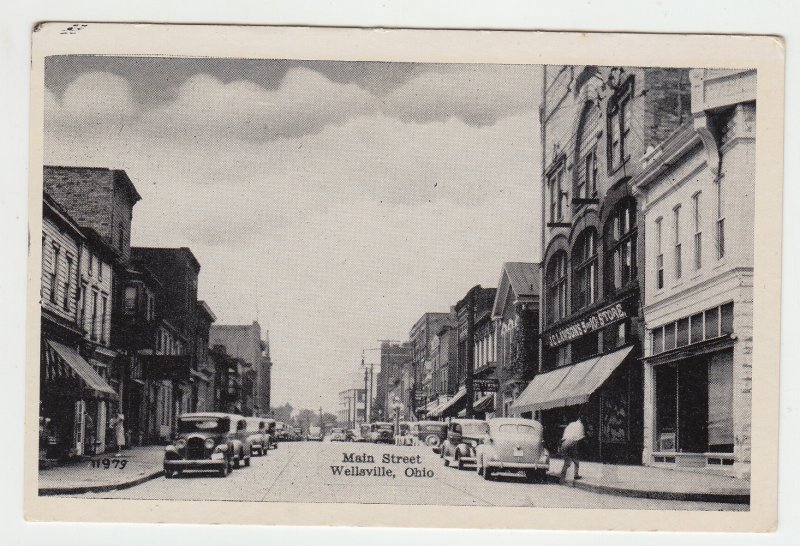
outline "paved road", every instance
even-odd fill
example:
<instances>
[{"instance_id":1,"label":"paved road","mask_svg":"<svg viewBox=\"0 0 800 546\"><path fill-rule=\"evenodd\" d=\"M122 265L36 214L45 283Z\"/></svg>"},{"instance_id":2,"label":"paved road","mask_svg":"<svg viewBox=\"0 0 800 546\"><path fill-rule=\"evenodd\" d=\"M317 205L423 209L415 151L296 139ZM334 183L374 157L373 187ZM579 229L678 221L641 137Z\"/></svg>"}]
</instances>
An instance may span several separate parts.
<instances>
[{"instance_id":1,"label":"paved road","mask_svg":"<svg viewBox=\"0 0 800 546\"><path fill-rule=\"evenodd\" d=\"M253 458L251 467L236 469L227 479L207 474L188 473L174 479L158 478L129 489L114 492L83 495L89 498L103 498L256 501L374 503L451 505L563 507L692 510L747 510L747 505L737 505L639 499L599 494L556 484L532 484L512 475L500 476L497 481L487 482L474 471L444 467L441 459L425 447L402 447L358 443L300 442L282 444L266 456ZM344 462L345 454L372 456L374 463ZM355 466L370 475L344 475ZM383 462L383 458L393 456L397 462ZM334 473L331 467L341 467L342 473ZM405 463L397 457L407 457Z\"/></svg>"}]
</instances>

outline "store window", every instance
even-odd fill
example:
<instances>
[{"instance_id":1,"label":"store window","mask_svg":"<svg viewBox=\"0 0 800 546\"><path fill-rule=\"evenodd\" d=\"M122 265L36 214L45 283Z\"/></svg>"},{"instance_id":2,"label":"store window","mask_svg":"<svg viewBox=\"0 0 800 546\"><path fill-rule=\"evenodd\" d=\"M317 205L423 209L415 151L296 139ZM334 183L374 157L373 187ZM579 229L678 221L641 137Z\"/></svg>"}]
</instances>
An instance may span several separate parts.
<instances>
[{"instance_id":1,"label":"store window","mask_svg":"<svg viewBox=\"0 0 800 546\"><path fill-rule=\"evenodd\" d=\"M680 347L731 334L733 333L733 312L734 306L732 302L666 324L651 330L651 348L654 355Z\"/></svg>"},{"instance_id":2,"label":"store window","mask_svg":"<svg viewBox=\"0 0 800 546\"><path fill-rule=\"evenodd\" d=\"M631 199L626 199L618 205L611 214L605 226L606 272L607 293L612 294L627 286L636 279L637 270L636 247L636 208L635 201Z\"/></svg>"},{"instance_id":3,"label":"store window","mask_svg":"<svg viewBox=\"0 0 800 546\"><path fill-rule=\"evenodd\" d=\"M548 294L548 322L551 323L565 317L567 313L567 254L563 251L558 251L550 260L547 272Z\"/></svg>"},{"instance_id":4,"label":"store window","mask_svg":"<svg viewBox=\"0 0 800 546\"><path fill-rule=\"evenodd\" d=\"M590 228L583 231L577 239L572 252L573 276L573 312L593 304L597 301L598 261L596 243L596 233L594 229Z\"/></svg>"}]
</instances>

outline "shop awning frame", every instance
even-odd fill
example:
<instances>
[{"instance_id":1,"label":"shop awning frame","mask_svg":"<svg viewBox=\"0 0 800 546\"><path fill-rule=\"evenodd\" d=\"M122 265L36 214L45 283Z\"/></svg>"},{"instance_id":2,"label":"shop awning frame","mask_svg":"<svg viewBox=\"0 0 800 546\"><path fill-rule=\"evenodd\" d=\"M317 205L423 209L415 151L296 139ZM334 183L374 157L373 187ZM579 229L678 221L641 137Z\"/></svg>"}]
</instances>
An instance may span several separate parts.
<instances>
[{"instance_id":1,"label":"shop awning frame","mask_svg":"<svg viewBox=\"0 0 800 546\"><path fill-rule=\"evenodd\" d=\"M75 349L54 341L47 340L49 365L59 366L61 374L78 378L87 390L91 391L97 396L103 398L118 399L117 393Z\"/></svg>"},{"instance_id":2,"label":"shop awning frame","mask_svg":"<svg viewBox=\"0 0 800 546\"><path fill-rule=\"evenodd\" d=\"M428 413L428 417L443 417L447 411L456 406L456 404L466 397L466 389L462 388L451 398L447 401L438 406Z\"/></svg>"},{"instance_id":3,"label":"shop awning frame","mask_svg":"<svg viewBox=\"0 0 800 546\"><path fill-rule=\"evenodd\" d=\"M592 393L599 389L602 385L628 356L633 351L633 346L628 346L616 351L537 375L512 405L511 410L513 414L518 415L524 412L537 411L582 404L588 401Z\"/></svg>"},{"instance_id":4,"label":"shop awning frame","mask_svg":"<svg viewBox=\"0 0 800 546\"><path fill-rule=\"evenodd\" d=\"M483 396L474 403L473 407L473 411L482 413L494 411L494 393L490 393Z\"/></svg>"}]
</instances>

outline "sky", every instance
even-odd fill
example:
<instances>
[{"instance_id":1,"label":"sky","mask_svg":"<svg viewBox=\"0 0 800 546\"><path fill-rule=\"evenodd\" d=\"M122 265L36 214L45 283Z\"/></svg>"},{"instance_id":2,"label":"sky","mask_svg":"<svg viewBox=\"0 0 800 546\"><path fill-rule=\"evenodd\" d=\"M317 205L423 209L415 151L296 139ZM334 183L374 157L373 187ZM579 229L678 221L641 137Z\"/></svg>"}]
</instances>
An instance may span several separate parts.
<instances>
[{"instance_id":1,"label":"sky","mask_svg":"<svg viewBox=\"0 0 800 546\"><path fill-rule=\"evenodd\" d=\"M48 58L45 65L45 164L125 169L143 198L133 209L133 246L189 246L201 264L199 296L211 306L221 324L245 324L257 319L269 336L273 366L272 403L337 411L339 391L359 385L362 350L368 363L379 361L378 339L407 340L410 328L424 312L447 311L473 286L496 287L504 261L539 261L539 67L518 65L465 65L269 60L71 56Z\"/></svg>"}]
</instances>

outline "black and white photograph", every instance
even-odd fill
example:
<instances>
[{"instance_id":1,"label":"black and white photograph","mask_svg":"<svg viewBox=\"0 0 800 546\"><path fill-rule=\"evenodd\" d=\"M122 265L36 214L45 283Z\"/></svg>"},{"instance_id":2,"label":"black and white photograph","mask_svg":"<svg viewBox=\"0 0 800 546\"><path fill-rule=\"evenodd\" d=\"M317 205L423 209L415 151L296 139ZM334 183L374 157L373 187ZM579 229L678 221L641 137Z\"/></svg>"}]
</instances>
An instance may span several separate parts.
<instances>
[{"instance_id":1,"label":"black and white photograph","mask_svg":"<svg viewBox=\"0 0 800 546\"><path fill-rule=\"evenodd\" d=\"M38 367L38 445L36 497L87 501L221 501L236 502L651 511L750 512L753 472L754 311L758 303L756 238L758 91L762 77L756 66L395 61L242 56L111 54L100 51L43 56L41 165L30 173L41 189L41 227L37 270L39 335L29 367ZM80 35L86 25L52 23L50 34Z\"/></svg>"}]
</instances>

